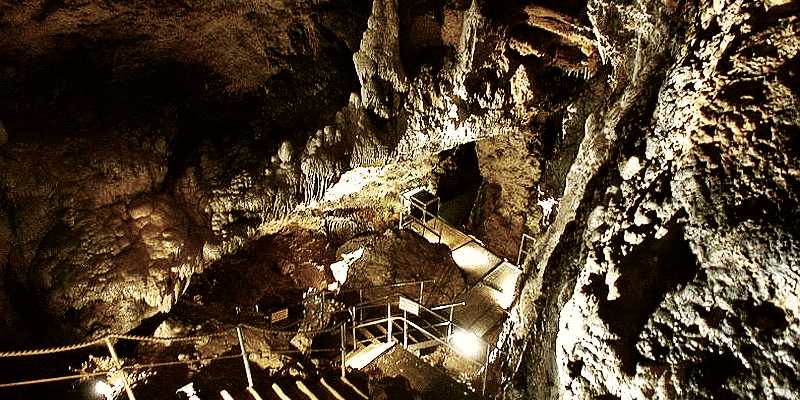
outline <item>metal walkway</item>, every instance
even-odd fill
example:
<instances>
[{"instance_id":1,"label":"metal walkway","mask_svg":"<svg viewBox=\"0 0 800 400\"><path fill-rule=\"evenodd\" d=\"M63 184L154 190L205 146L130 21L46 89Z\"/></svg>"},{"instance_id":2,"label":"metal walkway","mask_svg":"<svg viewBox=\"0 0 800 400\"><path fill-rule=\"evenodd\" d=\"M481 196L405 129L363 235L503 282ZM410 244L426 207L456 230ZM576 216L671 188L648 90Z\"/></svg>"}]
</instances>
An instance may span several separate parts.
<instances>
[{"instance_id":1,"label":"metal walkway","mask_svg":"<svg viewBox=\"0 0 800 400\"><path fill-rule=\"evenodd\" d=\"M450 247L455 263L464 271L469 288L456 300L464 302L465 306L457 310L454 316L454 323L465 328L488 342L493 342L501 325L506 319L507 311L514 299L516 284L521 271L516 265L493 254L478 240L456 229L437 216L435 222L431 221L424 224L418 219L408 224L408 228L420 234L432 243L441 243ZM439 231L439 235L432 233L433 227Z\"/></svg>"}]
</instances>

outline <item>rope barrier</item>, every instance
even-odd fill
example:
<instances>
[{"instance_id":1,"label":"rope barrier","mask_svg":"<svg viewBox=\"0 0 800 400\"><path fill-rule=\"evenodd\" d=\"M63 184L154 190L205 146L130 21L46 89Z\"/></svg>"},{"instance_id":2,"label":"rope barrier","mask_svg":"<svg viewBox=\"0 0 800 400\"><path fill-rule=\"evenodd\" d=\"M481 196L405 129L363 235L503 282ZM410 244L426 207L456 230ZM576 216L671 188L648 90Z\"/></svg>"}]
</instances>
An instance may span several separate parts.
<instances>
[{"instance_id":1,"label":"rope barrier","mask_svg":"<svg viewBox=\"0 0 800 400\"><path fill-rule=\"evenodd\" d=\"M125 340L141 342L162 343L185 342L194 342L219 337L225 336L231 333L236 328L231 328L226 330L210 334L190 336L174 337L155 337L135 335L111 335L110 337L122 340Z\"/></svg>"},{"instance_id":2,"label":"rope barrier","mask_svg":"<svg viewBox=\"0 0 800 400\"><path fill-rule=\"evenodd\" d=\"M229 335L233 331L238 328L242 328L263 334L282 335L293 335L300 334L315 335L339 331L343 326L348 327L348 322L340 322L330 328L302 331L267 329L245 324L240 324L234 327L218 332L201 335L174 337L159 337L136 335L111 334L94 340L57 347L14 351L0 352L0 359L27 357L54 354L72 351L105 344L111 339L166 344L185 342L195 342ZM54 377L7 383L0 383L0 388L7 388L65 381L77 379L84 379L108 374L114 371L98 371L89 373L83 373ZM210 357L196 359L123 366L117 370L134 370L165 367L217 360L240 358L241 354ZM273 349L268 352L278 354L290 354L303 353L297 349ZM338 348L323 348L321 349L308 349L307 353L317 353L338 351L343 350ZM388 285L386 287L411 285L418 282L404 282L393 285ZM375 289L381 289L381 287L352 289L352 291Z\"/></svg>"},{"instance_id":3,"label":"rope barrier","mask_svg":"<svg viewBox=\"0 0 800 400\"><path fill-rule=\"evenodd\" d=\"M234 355L226 355L187 360L181 360L177 361L156 363L144 364L136 364L122 367L121 370L136 370L148 368L156 368L169 366L184 365L209 361L210 361L241 358L241 354L236 354Z\"/></svg>"},{"instance_id":4,"label":"rope barrier","mask_svg":"<svg viewBox=\"0 0 800 400\"><path fill-rule=\"evenodd\" d=\"M70 380L93 377L97 376L106 375L109 371L103 371L101 372L87 373L64 376L58 377L37 379L35 380L24 381L8 383L4 383L0 384L0 388L6 388L30 385L56 382Z\"/></svg>"},{"instance_id":5,"label":"rope barrier","mask_svg":"<svg viewBox=\"0 0 800 400\"><path fill-rule=\"evenodd\" d=\"M72 351L97 345L105 344L104 343L105 338L101 338L93 341L80 343L58 347L26 350L7 352L0 352L0 358L11 358L35 356L52 354Z\"/></svg>"}]
</instances>

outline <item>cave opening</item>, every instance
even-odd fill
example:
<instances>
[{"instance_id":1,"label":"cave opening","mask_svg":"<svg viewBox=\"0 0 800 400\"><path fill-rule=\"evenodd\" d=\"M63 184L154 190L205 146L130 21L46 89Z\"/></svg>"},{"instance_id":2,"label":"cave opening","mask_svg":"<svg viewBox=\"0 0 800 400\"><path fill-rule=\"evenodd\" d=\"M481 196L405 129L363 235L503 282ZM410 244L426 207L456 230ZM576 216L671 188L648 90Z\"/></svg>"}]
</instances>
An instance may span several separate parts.
<instances>
[{"instance_id":1,"label":"cave opening","mask_svg":"<svg viewBox=\"0 0 800 400\"><path fill-rule=\"evenodd\" d=\"M476 142L468 142L448 151L442 152L439 156L441 172L438 177L436 195L441 199L440 215L443 219L454 226L462 226L468 221L478 195L483 179L476 150Z\"/></svg>"}]
</instances>

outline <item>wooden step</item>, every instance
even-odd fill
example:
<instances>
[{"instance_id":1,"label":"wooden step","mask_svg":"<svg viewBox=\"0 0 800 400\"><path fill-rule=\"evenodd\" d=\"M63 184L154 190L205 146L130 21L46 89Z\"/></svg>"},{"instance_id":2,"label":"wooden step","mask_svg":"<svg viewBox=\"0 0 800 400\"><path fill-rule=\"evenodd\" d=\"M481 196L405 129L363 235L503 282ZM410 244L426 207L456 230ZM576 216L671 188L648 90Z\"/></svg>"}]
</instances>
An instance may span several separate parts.
<instances>
[{"instance_id":1,"label":"wooden step","mask_svg":"<svg viewBox=\"0 0 800 400\"><path fill-rule=\"evenodd\" d=\"M295 383L299 391L305 395L308 400L322 400L303 382L298 380Z\"/></svg>"},{"instance_id":2,"label":"wooden step","mask_svg":"<svg viewBox=\"0 0 800 400\"><path fill-rule=\"evenodd\" d=\"M253 400L264 400L261 396L256 390L255 388L251 387L247 387L247 390Z\"/></svg>"},{"instance_id":3,"label":"wooden step","mask_svg":"<svg viewBox=\"0 0 800 400\"><path fill-rule=\"evenodd\" d=\"M327 382L324 377L320 379L320 385L325 388L330 395L337 400L347 400L342 393L332 386L328 383Z\"/></svg>"},{"instance_id":4,"label":"wooden step","mask_svg":"<svg viewBox=\"0 0 800 400\"><path fill-rule=\"evenodd\" d=\"M223 400L234 400L232 396L226 391L228 390L223 390L221 391L220 392L220 396L221 396Z\"/></svg>"},{"instance_id":5,"label":"wooden step","mask_svg":"<svg viewBox=\"0 0 800 400\"><path fill-rule=\"evenodd\" d=\"M413 344L409 344L407 349L408 351L416 354L422 350L437 346L442 344L437 340L432 339L426 341L420 342Z\"/></svg>"},{"instance_id":6,"label":"wooden step","mask_svg":"<svg viewBox=\"0 0 800 400\"><path fill-rule=\"evenodd\" d=\"M340 378L342 383L343 383L348 387L354 392L361 398L367 400L369 400L369 397L366 392L361 389L345 376Z\"/></svg>"},{"instance_id":7,"label":"wooden step","mask_svg":"<svg viewBox=\"0 0 800 400\"><path fill-rule=\"evenodd\" d=\"M387 343L381 342L373 343L365 347L352 352L345 357L345 363L349 368L360 369L371 363L375 359L387 351L395 345L398 341L393 340Z\"/></svg>"},{"instance_id":8,"label":"wooden step","mask_svg":"<svg viewBox=\"0 0 800 400\"><path fill-rule=\"evenodd\" d=\"M280 400L292 400L292 398L279 386L277 382L276 382L271 385L273 391L277 396Z\"/></svg>"},{"instance_id":9,"label":"wooden step","mask_svg":"<svg viewBox=\"0 0 800 400\"><path fill-rule=\"evenodd\" d=\"M367 399L368 390L365 384L360 386L356 384L359 380L352 381L348 379L349 384L343 381L341 376L338 374L327 374L322 380L323 383L334 390L346 400L360 400Z\"/></svg>"},{"instance_id":10,"label":"wooden step","mask_svg":"<svg viewBox=\"0 0 800 400\"><path fill-rule=\"evenodd\" d=\"M403 325L401 321L393 321L394 336L402 339L403 335ZM407 334L409 346L413 343L418 343L420 340L417 338L415 328L410 327L409 325ZM398 335L399 332L399 337Z\"/></svg>"}]
</instances>

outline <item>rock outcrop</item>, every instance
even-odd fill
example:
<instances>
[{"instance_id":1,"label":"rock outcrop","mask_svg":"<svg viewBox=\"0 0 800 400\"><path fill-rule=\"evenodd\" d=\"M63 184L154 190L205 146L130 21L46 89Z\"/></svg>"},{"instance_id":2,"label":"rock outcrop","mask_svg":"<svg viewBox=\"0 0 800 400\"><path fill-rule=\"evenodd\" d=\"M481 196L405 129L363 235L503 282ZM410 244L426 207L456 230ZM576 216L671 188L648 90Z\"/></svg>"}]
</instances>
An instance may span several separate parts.
<instances>
[{"instance_id":1,"label":"rock outcrop","mask_svg":"<svg viewBox=\"0 0 800 400\"><path fill-rule=\"evenodd\" d=\"M798 279L797 206L797 152L790 143L797 128L797 97L790 84L798 52L796 4L771 7L760 2L692 3L649 3L643 8L591 0L588 8L602 57L613 69L608 78L610 98L594 98L594 110L583 118L583 139L569 171L554 220L539 241L517 304L507 325L507 346L514 355L507 364L525 383L528 396L538 398L748 398L757 393L769 398L793 398L799 384L793 372L797 362L797 309L794 299ZM575 123L565 120L564 133Z\"/></svg>"}]
</instances>

